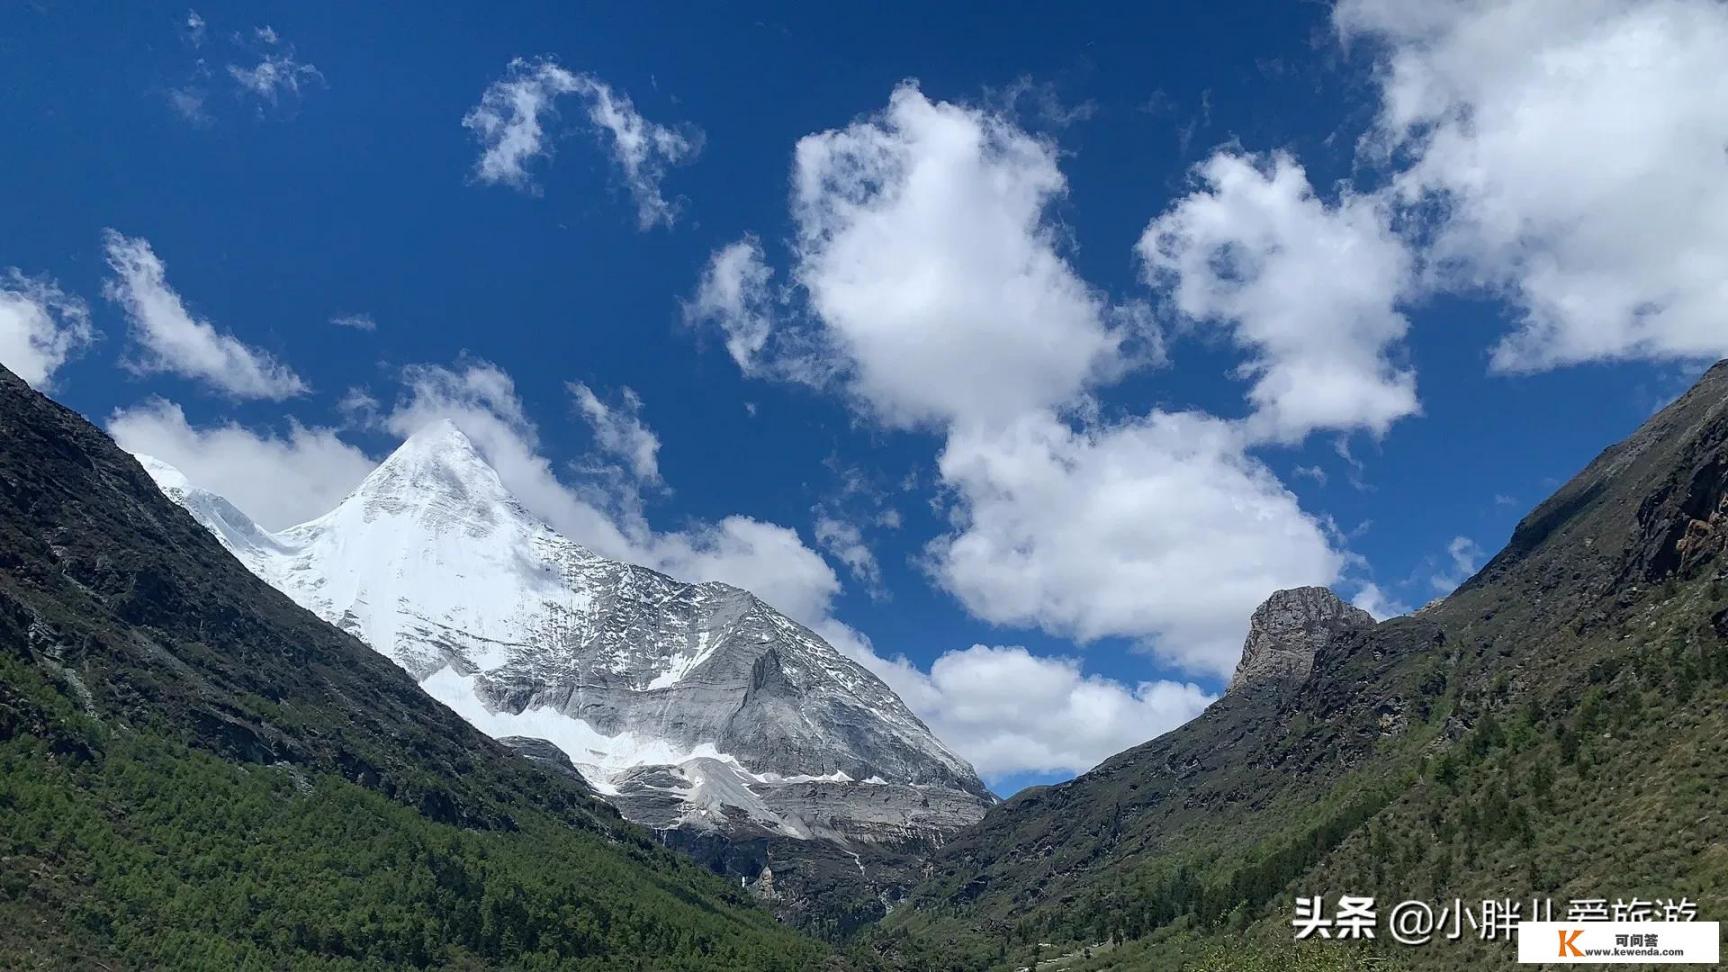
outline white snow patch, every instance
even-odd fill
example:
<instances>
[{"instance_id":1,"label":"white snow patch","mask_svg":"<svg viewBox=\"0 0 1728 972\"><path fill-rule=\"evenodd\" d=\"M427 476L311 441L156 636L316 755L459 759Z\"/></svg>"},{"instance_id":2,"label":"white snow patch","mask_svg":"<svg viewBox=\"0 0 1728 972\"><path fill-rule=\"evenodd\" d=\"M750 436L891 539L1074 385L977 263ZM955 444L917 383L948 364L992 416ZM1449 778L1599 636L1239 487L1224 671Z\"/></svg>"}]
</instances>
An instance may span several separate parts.
<instances>
[{"instance_id":1,"label":"white snow patch","mask_svg":"<svg viewBox=\"0 0 1728 972\"><path fill-rule=\"evenodd\" d=\"M524 736L544 739L559 747L579 766L599 774L589 781L601 789L602 781L615 794L611 778L625 770L648 765L668 765L681 766L695 760L709 760L731 765L741 774L746 772L735 758L706 743L687 749L663 739L641 736L627 732L609 736L594 729L585 721L549 707L530 708L519 713L489 710L478 696L475 676L464 676L445 666L420 683L423 690L491 737Z\"/></svg>"},{"instance_id":2,"label":"white snow patch","mask_svg":"<svg viewBox=\"0 0 1728 972\"><path fill-rule=\"evenodd\" d=\"M761 783L778 784L786 784L820 782L830 782L835 783L854 782L853 778L844 772L838 770L825 775L812 775L802 774L790 776L772 772L757 774L750 774L752 778ZM872 777L878 782L882 782L879 777Z\"/></svg>"},{"instance_id":3,"label":"white snow patch","mask_svg":"<svg viewBox=\"0 0 1728 972\"><path fill-rule=\"evenodd\" d=\"M698 642L695 650L689 654L681 653L670 659L666 668L645 686L648 691L673 687L713 653L715 646L712 642L709 631L701 629L698 633Z\"/></svg>"}]
</instances>

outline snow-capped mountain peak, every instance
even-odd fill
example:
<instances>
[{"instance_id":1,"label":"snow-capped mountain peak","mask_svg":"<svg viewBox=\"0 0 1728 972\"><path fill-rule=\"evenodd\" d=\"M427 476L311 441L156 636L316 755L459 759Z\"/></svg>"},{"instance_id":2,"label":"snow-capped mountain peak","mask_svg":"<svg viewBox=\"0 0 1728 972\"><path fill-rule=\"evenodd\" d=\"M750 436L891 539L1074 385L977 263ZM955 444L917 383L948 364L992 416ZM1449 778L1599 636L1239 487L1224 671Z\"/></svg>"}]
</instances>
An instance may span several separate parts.
<instances>
[{"instance_id":1,"label":"snow-capped mountain peak","mask_svg":"<svg viewBox=\"0 0 1728 972\"><path fill-rule=\"evenodd\" d=\"M428 692L494 737L536 737L555 744L628 815L656 827L727 831L741 827L800 839L931 840L977 818L992 799L972 768L940 743L885 684L810 631L739 588L717 583L688 584L648 569L607 559L558 534L520 505L466 435L447 421L419 429L331 512L273 535L165 464L151 460L145 466L165 492L200 519L248 567L311 611L353 633L410 672Z\"/></svg>"},{"instance_id":2,"label":"snow-capped mountain peak","mask_svg":"<svg viewBox=\"0 0 1728 972\"><path fill-rule=\"evenodd\" d=\"M342 505L359 504L365 509L385 514L410 509L418 511L435 523L485 521L507 513L527 519L527 514L516 504L493 467L483 458L470 439L453 422L441 418L419 429L364 479Z\"/></svg>"}]
</instances>

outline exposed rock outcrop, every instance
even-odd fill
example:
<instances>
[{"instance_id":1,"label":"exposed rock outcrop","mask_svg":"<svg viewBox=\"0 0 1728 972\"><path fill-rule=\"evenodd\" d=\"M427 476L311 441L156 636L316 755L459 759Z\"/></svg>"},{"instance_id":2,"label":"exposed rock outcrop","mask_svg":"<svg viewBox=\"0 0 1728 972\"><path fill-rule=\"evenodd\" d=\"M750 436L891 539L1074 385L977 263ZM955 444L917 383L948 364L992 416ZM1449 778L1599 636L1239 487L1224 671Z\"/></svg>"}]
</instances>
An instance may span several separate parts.
<instances>
[{"instance_id":1,"label":"exposed rock outcrop","mask_svg":"<svg viewBox=\"0 0 1728 972\"><path fill-rule=\"evenodd\" d=\"M1369 613L1346 603L1327 588L1311 586L1275 592L1253 612L1242 656L1230 682L1229 691L1238 691L1245 685L1263 683L1299 683L1307 679L1313 668L1316 656L1332 643L1350 634L1373 626L1376 622Z\"/></svg>"},{"instance_id":2,"label":"exposed rock outcrop","mask_svg":"<svg viewBox=\"0 0 1728 972\"><path fill-rule=\"evenodd\" d=\"M547 767L581 784L588 792L594 792L590 783L582 776L566 753L550 741L536 737L506 736L497 740L521 756Z\"/></svg>"}]
</instances>

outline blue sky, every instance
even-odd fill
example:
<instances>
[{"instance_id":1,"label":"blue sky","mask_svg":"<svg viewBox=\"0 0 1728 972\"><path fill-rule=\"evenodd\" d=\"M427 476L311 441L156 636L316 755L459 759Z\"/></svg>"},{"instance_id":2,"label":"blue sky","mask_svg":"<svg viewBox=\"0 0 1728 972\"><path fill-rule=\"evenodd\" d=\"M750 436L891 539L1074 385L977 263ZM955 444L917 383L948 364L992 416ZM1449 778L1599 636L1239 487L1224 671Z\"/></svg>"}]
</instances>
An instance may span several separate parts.
<instances>
[{"instance_id":1,"label":"blue sky","mask_svg":"<svg viewBox=\"0 0 1728 972\"><path fill-rule=\"evenodd\" d=\"M155 451L274 527L316 512L428 416L468 426L527 504L580 541L678 573L748 585L873 665L1001 791L1072 774L1191 715L1222 687L1251 607L1282 583L1324 583L1382 613L1421 606L1492 554L1526 510L1728 351L1721 266L1728 255L1728 98L1722 97L1728 14L1708 1L1424 5L1400 0L1342 3L1092 5L675 6L532 4L355 8L338 4L32 5L0 20L0 117L6 121L0 241L0 359L141 451Z\"/></svg>"}]
</instances>

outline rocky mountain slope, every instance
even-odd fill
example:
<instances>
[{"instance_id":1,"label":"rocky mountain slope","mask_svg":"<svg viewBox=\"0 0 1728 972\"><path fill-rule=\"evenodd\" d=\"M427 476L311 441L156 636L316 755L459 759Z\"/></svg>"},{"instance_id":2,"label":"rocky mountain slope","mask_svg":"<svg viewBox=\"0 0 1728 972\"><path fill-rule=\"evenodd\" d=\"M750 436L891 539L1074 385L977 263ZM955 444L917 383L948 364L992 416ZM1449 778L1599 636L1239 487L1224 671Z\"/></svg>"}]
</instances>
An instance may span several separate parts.
<instances>
[{"instance_id":1,"label":"rocky mountain slope","mask_svg":"<svg viewBox=\"0 0 1728 972\"><path fill-rule=\"evenodd\" d=\"M885 963L904 968L976 969L1025 967L1034 955L1069 954L1064 969L1184 968L1211 939L1288 941L1296 895L1372 895L1382 902L1552 898L1693 899L1703 919L1728 917L1728 688L1728 363L1723 363L1624 442L1611 448L1520 523L1505 549L1451 596L1414 614L1372 626L1320 591L1285 592L1262 607L1231 690L1196 720L1064 784L1020 793L941 850L928 880L870 943ZM1331 947L1382 954L1402 967L1464 970L1510 965L1510 946L1468 927L1462 939L1407 948L1389 939Z\"/></svg>"},{"instance_id":2,"label":"rocky mountain slope","mask_svg":"<svg viewBox=\"0 0 1728 972\"><path fill-rule=\"evenodd\" d=\"M511 752L427 697L401 669L254 577L99 431L0 368L0 968L372 968L413 966L566 968L803 969L820 963L823 949L780 926L742 890L657 845L567 773Z\"/></svg>"},{"instance_id":3,"label":"rocky mountain slope","mask_svg":"<svg viewBox=\"0 0 1728 972\"><path fill-rule=\"evenodd\" d=\"M518 504L466 437L449 422L436 422L413 435L333 511L275 535L261 529L231 504L149 457L140 459L158 483L254 572L314 613L360 638L411 674L427 692L493 737L544 740L566 753L577 771L622 812L728 873L759 884L765 867L772 873L763 891L790 918L843 928L878 916L915 877L919 857L980 816L993 799L970 766L943 746L878 678L746 591L720 583L686 584L651 570L604 558L553 531Z\"/></svg>"}]
</instances>

